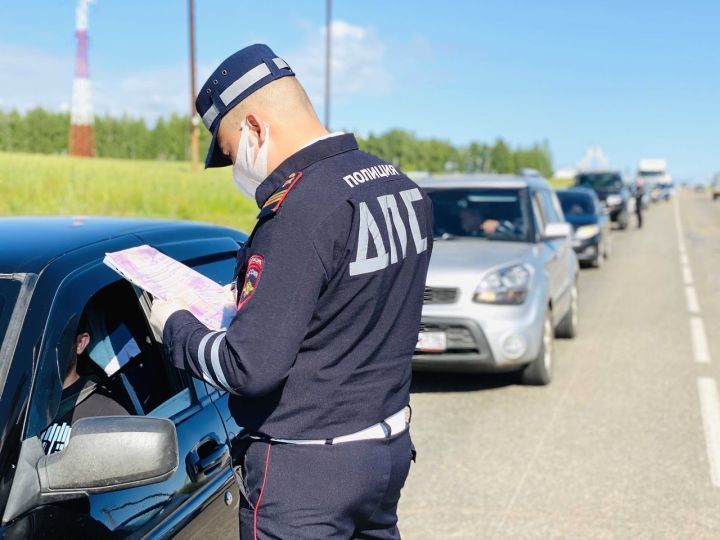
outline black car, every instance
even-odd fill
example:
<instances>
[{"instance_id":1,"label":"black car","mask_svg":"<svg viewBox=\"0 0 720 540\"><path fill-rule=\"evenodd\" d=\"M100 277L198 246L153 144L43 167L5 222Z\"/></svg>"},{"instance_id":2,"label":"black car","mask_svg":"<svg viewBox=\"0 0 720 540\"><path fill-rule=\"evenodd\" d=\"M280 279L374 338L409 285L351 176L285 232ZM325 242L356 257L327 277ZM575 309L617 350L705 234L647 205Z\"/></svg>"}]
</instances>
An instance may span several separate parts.
<instances>
[{"instance_id":1,"label":"black car","mask_svg":"<svg viewBox=\"0 0 720 540\"><path fill-rule=\"evenodd\" d=\"M629 221L629 215L631 208L631 194L626 185L625 185L619 172L607 171L578 172L575 181L575 186L588 188L594 190L600 200L608 209L612 222L616 222L621 230L627 228Z\"/></svg>"},{"instance_id":2,"label":"black car","mask_svg":"<svg viewBox=\"0 0 720 540\"><path fill-rule=\"evenodd\" d=\"M239 498L232 467L232 442L241 429L232 422L227 395L171 366L148 323L150 297L121 278L102 262L105 253L148 244L222 284L232 281L238 248L247 235L228 228L185 222L99 218L1 218L0 223L0 481L0 538L89 538L120 537L237 538ZM76 370L102 388L130 414L123 416L85 418L73 423L65 449L46 456L42 441L59 413L64 380L81 319L88 321L91 337L109 359L121 354L113 339L120 327L135 341L134 355L111 377L91 361L78 359Z\"/></svg>"},{"instance_id":3,"label":"black car","mask_svg":"<svg viewBox=\"0 0 720 540\"><path fill-rule=\"evenodd\" d=\"M610 254L611 246L610 226L607 209L602 206L595 192L591 189L578 187L564 190L558 190L557 195L559 199L566 219L574 227L573 246L580 264L590 264L594 267L600 267L602 263Z\"/></svg>"}]
</instances>

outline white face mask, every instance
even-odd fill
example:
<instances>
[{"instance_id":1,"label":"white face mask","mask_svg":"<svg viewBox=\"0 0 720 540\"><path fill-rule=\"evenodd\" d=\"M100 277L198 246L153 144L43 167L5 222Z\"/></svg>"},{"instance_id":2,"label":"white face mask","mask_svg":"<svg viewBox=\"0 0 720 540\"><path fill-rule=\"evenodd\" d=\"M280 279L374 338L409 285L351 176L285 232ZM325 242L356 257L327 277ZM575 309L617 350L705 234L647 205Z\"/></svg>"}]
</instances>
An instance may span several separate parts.
<instances>
[{"instance_id":1,"label":"white face mask","mask_svg":"<svg viewBox=\"0 0 720 540\"><path fill-rule=\"evenodd\" d=\"M267 123L263 122L266 134L264 143L257 152L257 157L254 158L258 144L258 140L256 136L250 137L250 127L246 120L243 120L241 124L241 134L236 159L233 165L233 179L238 189L250 198L254 199L257 188L260 184L268 176L267 163L267 159L270 139L269 126Z\"/></svg>"}]
</instances>

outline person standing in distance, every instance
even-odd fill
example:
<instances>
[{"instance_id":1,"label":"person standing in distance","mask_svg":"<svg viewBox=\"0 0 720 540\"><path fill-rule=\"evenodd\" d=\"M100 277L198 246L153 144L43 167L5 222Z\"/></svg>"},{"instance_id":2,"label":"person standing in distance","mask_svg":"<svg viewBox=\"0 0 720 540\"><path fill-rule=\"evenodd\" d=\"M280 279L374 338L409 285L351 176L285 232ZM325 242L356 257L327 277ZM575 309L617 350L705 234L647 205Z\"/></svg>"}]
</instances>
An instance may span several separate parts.
<instances>
[{"instance_id":1,"label":"person standing in distance","mask_svg":"<svg viewBox=\"0 0 720 540\"><path fill-rule=\"evenodd\" d=\"M236 271L237 313L226 331L212 332L176 301L154 301L150 322L160 333L174 365L231 394L230 408L249 443L242 462L247 494L240 509L241 538L398 538L397 506L414 454L409 432L411 360L417 341L426 275L432 247L432 209L430 199L396 167L359 150L353 134L329 133L319 120L307 96L290 67L267 46L258 44L242 49L223 61L202 87L195 108L213 135L205 167L231 166L237 188L256 201L260 210L255 228L239 253Z\"/></svg>"},{"instance_id":2,"label":"person standing in distance","mask_svg":"<svg viewBox=\"0 0 720 540\"><path fill-rule=\"evenodd\" d=\"M643 218L642 214L643 210L643 199L645 194L644 183L642 179L638 178L636 181L634 196L635 198L635 210L637 218L637 224L638 228L642 228L643 224Z\"/></svg>"}]
</instances>

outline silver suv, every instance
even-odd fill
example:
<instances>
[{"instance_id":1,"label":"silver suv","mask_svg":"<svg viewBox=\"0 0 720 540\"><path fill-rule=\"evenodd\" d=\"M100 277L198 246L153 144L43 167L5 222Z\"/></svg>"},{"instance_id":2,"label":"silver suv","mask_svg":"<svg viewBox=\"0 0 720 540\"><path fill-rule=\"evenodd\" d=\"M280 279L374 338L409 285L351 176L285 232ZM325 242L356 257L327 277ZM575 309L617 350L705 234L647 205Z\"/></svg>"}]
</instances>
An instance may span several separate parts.
<instances>
[{"instance_id":1,"label":"silver suv","mask_svg":"<svg viewBox=\"0 0 720 540\"><path fill-rule=\"evenodd\" d=\"M429 194L434 206L434 247L427 280L421 328L413 363L417 370L458 371L507 371L521 369L521 380L527 384L548 384L552 377L554 336L572 338L577 332L578 294L578 264L572 245L572 228L565 220L558 199L547 182L539 176L462 176L424 180L417 183Z\"/></svg>"}]
</instances>

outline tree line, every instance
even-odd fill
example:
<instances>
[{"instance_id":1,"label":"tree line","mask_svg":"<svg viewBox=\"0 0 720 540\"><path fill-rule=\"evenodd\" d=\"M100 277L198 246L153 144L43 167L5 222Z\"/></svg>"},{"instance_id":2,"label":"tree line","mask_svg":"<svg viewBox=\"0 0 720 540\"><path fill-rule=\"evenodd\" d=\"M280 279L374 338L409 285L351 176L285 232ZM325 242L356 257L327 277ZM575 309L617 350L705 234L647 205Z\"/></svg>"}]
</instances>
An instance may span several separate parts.
<instances>
[{"instance_id":1,"label":"tree line","mask_svg":"<svg viewBox=\"0 0 720 540\"><path fill-rule=\"evenodd\" d=\"M406 130L394 129L381 134L357 137L361 149L377 155L406 171L426 171L431 173L452 172L478 172L513 173L522 168L536 169L546 177L551 177L553 169L551 152L546 141L526 147L513 147L501 138L490 144L473 142L465 146L457 146L440 139L423 139ZM142 119L127 117L97 116L95 120L95 134L98 157L179 161L189 160L189 121L187 116L174 114L166 118L160 118L152 127ZM22 114L15 111L0 111L0 151L63 154L67 152L69 133L69 114L36 108ZM200 145L201 151L209 145L210 137L206 129L200 128Z\"/></svg>"}]
</instances>

